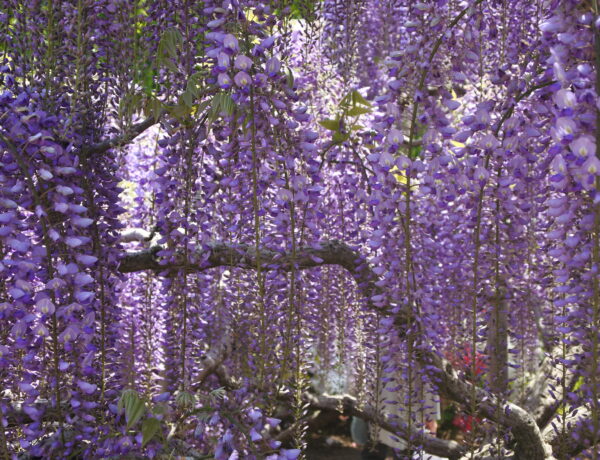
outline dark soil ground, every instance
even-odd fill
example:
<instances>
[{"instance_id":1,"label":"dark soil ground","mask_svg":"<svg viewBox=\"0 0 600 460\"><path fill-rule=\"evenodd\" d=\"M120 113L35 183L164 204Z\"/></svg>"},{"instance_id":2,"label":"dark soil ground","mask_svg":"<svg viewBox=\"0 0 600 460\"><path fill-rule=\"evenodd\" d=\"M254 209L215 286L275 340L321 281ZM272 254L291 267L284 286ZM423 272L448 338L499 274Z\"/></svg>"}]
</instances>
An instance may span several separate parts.
<instances>
[{"instance_id":1,"label":"dark soil ground","mask_svg":"<svg viewBox=\"0 0 600 460\"><path fill-rule=\"evenodd\" d=\"M307 460L360 460L360 450L353 445L350 433L350 417L344 416L337 412L329 411L320 411L317 417L312 419L309 423L307 438L308 447L306 453Z\"/></svg>"},{"instance_id":2,"label":"dark soil ground","mask_svg":"<svg viewBox=\"0 0 600 460\"><path fill-rule=\"evenodd\" d=\"M338 448L335 447L331 448L325 448L322 450L308 450L305 457L309 460L360 460L360 453L358 450L351 448Z\"/></svg>"},{"instance_id":3,"label":"dark soil ground","mask_svg":"<svg viewBox=\"0 0 600 460\"><path fill-rule=\"evenodd\" d=\"M352 446L350 438L345 436L320 436L313 434L309 437L308 448L306 454L307 460L360 460L360 450Z\"/></svg>"}]
</instances>

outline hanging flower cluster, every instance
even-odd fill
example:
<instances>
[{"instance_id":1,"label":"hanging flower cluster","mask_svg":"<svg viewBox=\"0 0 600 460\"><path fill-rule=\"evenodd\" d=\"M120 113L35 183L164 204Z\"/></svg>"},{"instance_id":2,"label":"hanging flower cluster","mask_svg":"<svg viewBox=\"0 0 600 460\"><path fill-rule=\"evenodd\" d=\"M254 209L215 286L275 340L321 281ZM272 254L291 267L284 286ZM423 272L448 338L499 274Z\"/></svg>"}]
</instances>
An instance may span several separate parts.
<instances>
[{"instance_id":1,"label":"hanging flower cluster","mask_svg":"<svg viewBox=\"0 0 600 460\"><path fill-rule=\"evenodd\" d=\"M340 409L368 420L378 440L382 430L406 441L407 449L468 458L597 458L600 433L599 397L600 247L598 116L599 11L593 2L467 1L263 1L259 0L7 2L0 14L0 434L0 457L111 458L136 454L151 458L174 452L181 456L288 460L304 457L311 410ZM440 396L461 414L450 423L464 433L459 443L435 438L428 429Z\"/></svg>"}]
</instances>

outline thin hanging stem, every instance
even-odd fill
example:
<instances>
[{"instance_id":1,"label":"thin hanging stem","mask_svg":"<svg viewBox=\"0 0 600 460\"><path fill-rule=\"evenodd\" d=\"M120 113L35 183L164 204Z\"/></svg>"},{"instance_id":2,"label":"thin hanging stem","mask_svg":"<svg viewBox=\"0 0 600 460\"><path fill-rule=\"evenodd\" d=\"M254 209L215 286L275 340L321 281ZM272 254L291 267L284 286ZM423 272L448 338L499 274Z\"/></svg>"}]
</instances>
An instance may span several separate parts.
<instances>
[{"instance_id":1,"label":"thin hanging stem","mask_svg":"<svg viewBox=\"0 0 600 460\"><path fill-rule=\"evenodd\" d=\"M592 307L593 307L591 332L592 336L592 369L591 373L592 401L592 459L598 460L598 433L600 426L600 414L598 388L598 337L600 326L600 287L599 282L600 260L600 204L593 205L594 221L592 240L592 280L593 290ZM600 94L600 30L595 26L594 31L595 68L596 72L595 86L596 94ZM596 129L595 136L596 146L600 146L600 109L596 108ZM597 16L600 11L598 0L594 0L594 11ZM595 184L595 194L600 193L600 181L597 177ZM600 158L600 149L596 148L596 155Z\"/></svg>"}]
</instances>

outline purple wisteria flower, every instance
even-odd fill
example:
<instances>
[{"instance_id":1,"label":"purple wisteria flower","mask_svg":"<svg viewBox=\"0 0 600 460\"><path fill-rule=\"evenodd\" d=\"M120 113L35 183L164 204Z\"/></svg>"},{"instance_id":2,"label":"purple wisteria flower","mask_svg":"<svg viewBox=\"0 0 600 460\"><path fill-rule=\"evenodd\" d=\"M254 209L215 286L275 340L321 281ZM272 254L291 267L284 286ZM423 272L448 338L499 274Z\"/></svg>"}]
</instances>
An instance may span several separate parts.
<instances>
[{"instance_id":1,"label":"purple wisteria flower","mask_svg":"<svg viewBox=\"0 0 600 460\"><path fill-rule=\"evenodd\" d=\"M157 457L172 453L228 459L294 460L304 455L314 412L338 407L366 418L374 439L422 455L432 452L452 458L482 452L495 458L593 458L598 447L600 298L598 294L600 177L596 124L599 109L596 34L600 20L586 2L380 1L267 2L260 0L207 0L203 2L82 2L41 2L0 14L0 457L81 458ZM439 439L426 433L433 419L453 420L438 429ZM439 394L445 395L445 413L436 414Z\"/></svg>"}]
</instances>

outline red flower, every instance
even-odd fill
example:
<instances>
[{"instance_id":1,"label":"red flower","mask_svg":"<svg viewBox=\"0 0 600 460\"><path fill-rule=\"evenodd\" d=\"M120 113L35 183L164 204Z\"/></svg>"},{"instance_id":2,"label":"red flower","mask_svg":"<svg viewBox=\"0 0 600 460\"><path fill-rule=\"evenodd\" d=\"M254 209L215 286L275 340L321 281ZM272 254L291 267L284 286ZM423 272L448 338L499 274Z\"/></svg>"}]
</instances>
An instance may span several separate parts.
<instances>
[{"instance_id":1,"label":"red flower","mask_svg":"<svg viewBox=\"0 0 600 460\"><path fill-rule=\"evenodd\" d=\"M463 432L471 432L472 428L474 417L470 415L466 415L456 415L452 421L452 424ZM477 423L481 421L480 419L476 419Z\"/></svg>"}]
</instances>

